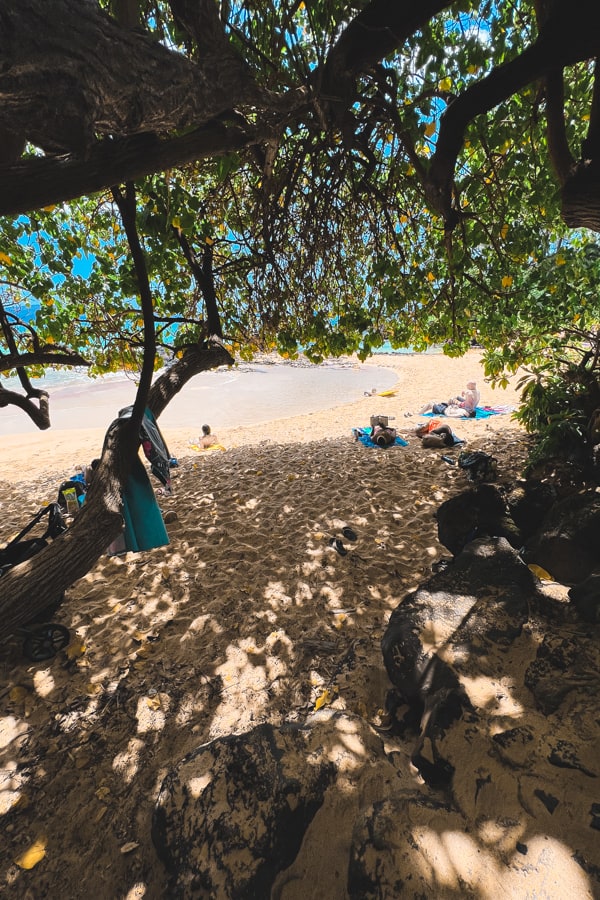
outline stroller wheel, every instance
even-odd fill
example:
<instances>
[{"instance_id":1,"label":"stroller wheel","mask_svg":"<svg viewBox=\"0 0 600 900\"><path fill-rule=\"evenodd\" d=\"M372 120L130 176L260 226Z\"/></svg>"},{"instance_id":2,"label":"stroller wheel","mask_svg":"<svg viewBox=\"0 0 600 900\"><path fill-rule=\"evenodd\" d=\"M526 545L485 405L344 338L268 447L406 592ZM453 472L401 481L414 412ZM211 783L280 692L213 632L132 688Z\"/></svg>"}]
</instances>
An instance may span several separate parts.
<instances>
[{"instance_id":1,"label":"stroller wheel","mask_svg":"<svg viewBox=\"0 0 600 900\"><path fill-rule=\"evenodd\" d=\"M23 644L23 653L30 660L35 662L51 659L70 642L70 631L64 626L54 623L48 623L27 629L28 632Z\"/></svg>"}]
</instances>

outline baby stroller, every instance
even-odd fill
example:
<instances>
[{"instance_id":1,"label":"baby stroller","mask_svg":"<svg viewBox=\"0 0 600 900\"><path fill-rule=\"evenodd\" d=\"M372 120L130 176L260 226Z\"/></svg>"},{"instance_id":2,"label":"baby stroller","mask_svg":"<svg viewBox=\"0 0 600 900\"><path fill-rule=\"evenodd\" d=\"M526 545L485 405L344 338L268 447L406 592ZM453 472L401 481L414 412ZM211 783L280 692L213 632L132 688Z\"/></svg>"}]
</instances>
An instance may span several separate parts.
<instances>
[{"instance_id":1,"label":"baby stroller","mask_svg":"<svg viewBox=\"0 0 600 900\"><path fill-rule=\"evenodd\" d=\"M16 565L32 557L48 544L48 539L55 539L67 529L59 503L51 503L39 510L27 525L0 552L0 577ZM57 652L70 642L70 634L66 627L48 621L64 599L64 592L25 626L18 629L18 633L24 636L23 653L29 659L35 662L53 658ZM47 517L46 527L41 536L24 540L22 539Z\"/></svg>"}]
</instances>

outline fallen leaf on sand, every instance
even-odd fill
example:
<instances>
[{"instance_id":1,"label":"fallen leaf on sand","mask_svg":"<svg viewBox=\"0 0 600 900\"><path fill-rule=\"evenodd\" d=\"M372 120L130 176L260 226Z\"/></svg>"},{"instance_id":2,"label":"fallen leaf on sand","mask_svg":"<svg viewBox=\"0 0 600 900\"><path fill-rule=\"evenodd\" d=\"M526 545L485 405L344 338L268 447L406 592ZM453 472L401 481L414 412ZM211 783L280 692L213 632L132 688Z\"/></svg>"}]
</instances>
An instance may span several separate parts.
<instances>
[{"instance_id":1,"label":"fallen leaf on sand","mask_svg":"<svg viewBox=\"0 0 600 900\"><path fill-rule=\"evenodd\" d=\"M135 842L128 842L121 847L120 850L122 854L127 854L133 851L139 847L139 844Z\"/></svg>"},{"instance_id":2,"label":"fallen leaf on sand","mask_svg":"<svg viewBox=\"0 0 600 900\"><path fill-rule=\"evenodd\" d=\"M45 857L46 853L46 838L39 838L32 846L14 861L19 868L27 870L31 869Z\"/></svg>"}]
</instances>

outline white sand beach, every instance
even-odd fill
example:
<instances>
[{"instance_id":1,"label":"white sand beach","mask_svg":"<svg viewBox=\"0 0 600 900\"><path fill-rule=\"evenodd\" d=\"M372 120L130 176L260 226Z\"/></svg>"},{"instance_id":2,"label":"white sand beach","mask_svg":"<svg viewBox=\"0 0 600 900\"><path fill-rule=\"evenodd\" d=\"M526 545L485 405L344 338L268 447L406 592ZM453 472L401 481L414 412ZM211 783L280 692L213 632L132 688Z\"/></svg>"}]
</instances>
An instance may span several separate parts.
<instances>
[{"instance_id":1,"label":"white sand beach","mask_svg":"<svg viewBox=\"0 0 600 900\"><path fill-rule=\"evenodd\" d=\"M151 814L158 787L168 768L203 742L265 722L302 721L327 688L332 708L351 710L369 723L377 723L389 685L378 645L391 611L447 551L438 543L434 511L441 501L466 488L464 473L409 435L408 446L369 450L352 439L351 427L368 425L370 414L388 414L400 429L412 429L420 420L416 412L425 401L448 398L475 378L485 405L515 407L519 401L513 385L496 392L484 381L479 352L457 360L438 354L384 356L357 368L356 397L342 403L330 384L315 407L287 416L284 398L268 422L263 416L277 390L268 373L245 396L247 419L227 408L218 419L219 396L206 400L193 390L180 396L185 424L166 415L159 421L171 453L178 458L171 497L160 496L171 544L145 553L100 558L95 568L70 588L54 619L71 630L72 643L52 661L32 665L23 658L18 636L0 644L0 821L3 825L0 890L12 898L165 898L167 880L150 839ZM73 417L82 427L0 436L0 539L7 541L54 492L61 480L101 451L103 432L86 397ZM451 424L468 448L485 448L497 456L502 479L517 474L525 457L525 435L507 413L482 420L455 420ZM332 882L334 870L348 867L343 857L347 828L341 818L339 837L321 836L327 859L316 860L312 883L292 882L283 896L291 900L345 897ZM196 452L189 448L207 418L227 450ZM356 532L357 541L345 541L343 556L329 543L347 525ZM37 842L42 849L39 863L27 870L21 856ZM340 664L352 645L357 662L351 673ZM394 390L389 397L363 395L373 388ZM112 409L132 399L123 394L111 398Z\"/></svg>"}]
</instances>

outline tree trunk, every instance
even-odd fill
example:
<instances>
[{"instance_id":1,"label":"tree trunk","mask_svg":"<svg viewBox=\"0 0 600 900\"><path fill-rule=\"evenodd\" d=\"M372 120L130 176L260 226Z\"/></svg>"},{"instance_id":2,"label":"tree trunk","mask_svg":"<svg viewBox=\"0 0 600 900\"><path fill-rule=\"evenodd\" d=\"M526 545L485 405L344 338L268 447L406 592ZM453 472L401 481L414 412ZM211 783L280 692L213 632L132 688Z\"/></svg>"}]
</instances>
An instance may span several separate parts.
<instances>
[{"instance_id":1,"label":"tree trunk","mask_svg":"<svg viewBox=\"0 0 600 900\"><path fill-rule=\"evenodd\" d=\"M105 440L101 462L86 497L86 501L69 529L32 558L9 570L0 580L0 636L10 634L48 607L72 584L87 573L122 529L121 492L129 473L124 461L132 458L139 441L139 435L131 432L127 420L116 419L109 428ZM192 347L157 380L150 390L148 406L157 418L172 399L194 375L224 365L232 365L234 361L222 345L214 343L204 347Z\"/></svg>"},{"instance_id":2,"label":"tree trunk","mask_svg":"<svg viewBox=\"0 0 600 900\"><path fill-rule=\"evenodd\" d=\"M567 225L572 228L587 228L596 232L600 232L600 170L598 164L580 164L574 174L566 180L561 192L562 218Z\"/></svg>"}]
</instances>

